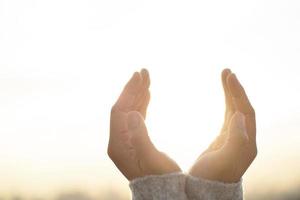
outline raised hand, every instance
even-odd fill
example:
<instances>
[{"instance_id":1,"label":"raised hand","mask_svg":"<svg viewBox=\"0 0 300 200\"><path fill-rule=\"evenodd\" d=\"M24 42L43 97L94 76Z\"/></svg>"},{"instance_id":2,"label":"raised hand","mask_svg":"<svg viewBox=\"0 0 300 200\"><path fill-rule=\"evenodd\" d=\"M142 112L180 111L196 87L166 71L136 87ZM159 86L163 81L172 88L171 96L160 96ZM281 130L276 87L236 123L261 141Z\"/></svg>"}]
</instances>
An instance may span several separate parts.
<instances>
[{"instance_id":1,"label":"raised hand","mask_svg":"<svg viewBox=\"0 0 300 200\"><path fill-rule=\"evenodd\" d=\"M135 72L123 90L119 98L113 107L111 111L110 132L110 136L108 148L108 154L118 168L128 180L148 175L158 175L180 171L182 171L176 163L163 153L157 150L150 140L144 120L146 117L146 113L150 98L150 93L149 89L150 83L150 78L147 70L144 69L139 72Z\"/></svg>"},{"instance_id":2,"label":"raised hand","mask_svg":"<svg viewBox=\"0 0 300 200\"><path fill-rule=\"evenodd\" d=\"M222 81L225 95L226 107L225 118L222 130L219 135L206 151L201 154L194 165L192 167L189 172L193 176L194 176L210 180L214 180L224 182L238 182L257 155L256 136L256 129L255 112L249 101L244 89L238 80L235 74L231 73L230 69L225 69L222 73Z\"/></svg>"}]
</instances>

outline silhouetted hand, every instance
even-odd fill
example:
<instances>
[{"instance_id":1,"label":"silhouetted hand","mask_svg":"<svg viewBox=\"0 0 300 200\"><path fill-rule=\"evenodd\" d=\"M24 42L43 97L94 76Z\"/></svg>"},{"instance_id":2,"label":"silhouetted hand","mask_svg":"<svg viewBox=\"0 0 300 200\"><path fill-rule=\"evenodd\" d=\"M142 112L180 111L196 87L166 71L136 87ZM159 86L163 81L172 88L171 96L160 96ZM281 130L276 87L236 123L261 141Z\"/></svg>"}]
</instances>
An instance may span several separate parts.
<instances>
[{"instance_id":1,"label":"silhouetted hand","mask_svg":"<svg viewBox=\"0 0 300 200\"><path fill-rule=\"evenodd\" d=\"M176 163L163 153L157 150L150 140L144 120L146 116L147 109L150 99L150 91L149 93L150 79L149 74L147 70L144 69L140 72L135 72L132 77L126 85L118 100L112 108L111 112L110 131L110 136L108 148L108 154L118 168L128 180L148 175L158 175L180 171L182 171Z\"/></svg>"},{"instance_id":2,"label":"silhouetted hand","mask_svg":"<svg viewBox=\"0 0 300 200\"><path fill-rule=\"evenodd\" d=\"M256 136L256 129L255 112L248 99L244 89L239 82L235 74L231 73L230 69L225 69L222 73L222 80L226 102L226 108L224 124L220 134L204 153L202 153L190 170L190 175L202 178L224 182L238 182L257 155Z\"/></svg>"}]
</instances>

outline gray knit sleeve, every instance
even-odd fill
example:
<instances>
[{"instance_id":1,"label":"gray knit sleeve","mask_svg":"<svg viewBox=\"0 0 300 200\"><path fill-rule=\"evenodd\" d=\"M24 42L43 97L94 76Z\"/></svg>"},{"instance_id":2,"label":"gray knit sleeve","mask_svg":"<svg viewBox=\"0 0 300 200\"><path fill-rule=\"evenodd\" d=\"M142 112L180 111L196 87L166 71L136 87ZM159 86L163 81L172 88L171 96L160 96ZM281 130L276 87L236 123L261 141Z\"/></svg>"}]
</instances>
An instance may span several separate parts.
<instances>
[{"instance_id":1,"label":"gray knit sleeve","mask_svg":"<svg viewBox=\"0 0 300 200\"><path fill-rule=\"evenodd\" d=\"M158 175L152 175L139 178L132 180L129 185L132 192L132 199L135 200L187 200L185 191L185 187L186 175L182 173L170 173L172 174Z\"/></svg>"},{"instance_id":2,"label":"gray knit sleeve","mask_svg":"<svg viewBox=\"0 0 300 200\"><path fill-rule=\"evenodd\" d=\"M186 178L186 193L188 197L189 200L242 200L243 198L243 194L242 183L241 179L239 182L235 183L225 183L198 178L188 175Z\"/></svg>"}]
</instances>

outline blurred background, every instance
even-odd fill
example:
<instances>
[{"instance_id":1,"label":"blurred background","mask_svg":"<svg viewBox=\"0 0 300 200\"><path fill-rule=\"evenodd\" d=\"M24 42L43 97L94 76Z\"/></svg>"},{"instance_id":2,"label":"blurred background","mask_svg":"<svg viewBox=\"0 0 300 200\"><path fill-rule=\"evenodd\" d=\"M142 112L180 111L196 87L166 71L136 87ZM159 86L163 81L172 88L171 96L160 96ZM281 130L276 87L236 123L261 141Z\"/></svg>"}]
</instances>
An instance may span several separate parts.
<instances>
[{"instance_id":1,"label":"blurred background","mask_svg":"<svg viewBox=\"0 0 300 200\"><path fill-rule=\"evenodd\" d=\"M253 0L249 1L233 0L213 0L209 1L195 0L60 0L0 0L0 199L71 200L127 200L131 199L127 181L108 158L106 151L108 141L110 109L132 73L144 67L149 69L152 80L152 98L148 112L147 123L151 137L156 146L171 156L187 171L197 157L220 131L224 113L224 103L220 75L223 68L231 68L242 82L257 113L257 137L259 152L258 157L243 178L246 199L300 199L300 94L299 68L300 64L300 2L296 0Z\"/></svg>"}]
</instances>

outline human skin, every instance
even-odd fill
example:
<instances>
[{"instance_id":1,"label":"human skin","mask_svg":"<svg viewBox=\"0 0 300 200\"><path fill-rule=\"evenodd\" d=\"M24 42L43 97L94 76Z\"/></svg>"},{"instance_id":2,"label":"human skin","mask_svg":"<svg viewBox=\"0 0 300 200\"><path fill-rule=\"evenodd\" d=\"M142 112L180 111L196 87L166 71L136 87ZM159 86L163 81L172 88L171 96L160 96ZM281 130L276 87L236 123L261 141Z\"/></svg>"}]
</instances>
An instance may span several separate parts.
<instances>
[{"instance_id":1,"label":"human skin","mask_svg":"<svg viewBox=\"0 0 300 200\"><path fill-rule=\"evenodd\" d=\"M147 109L150 99L150 93L149 89L150 85L150 79L148 71L142 68L141 72L135 72L124 88L119 98L112 108L111 110L110 131L110 136L108 148L108 154L109 156L118 168L128 180L132 180L136 178L151 175L161 175L181 171L178 165L164 153L159 151L152 143L149 137L145 123Z\"/></svg>"},{"instance_id":2,"label":"human skin","mask_svg":"<svg viewBox=\"0 0 300 200\"><path fill-rule=\"evenodd\" d=\"M224 123L220 133L207 150L202 153L191 168L189 172L190 175L210 180L214 180L224 182L238 182L251 164L257 155L256 134L256 127L255 112L248 98L244 89L238 80L235 74L228 69L222 71L222 81L224 90L226 107Z\"/></svg>"},{"instance_id":3,"label":"human skin","mask_svg":"<svg viewBox=\"0 0 300 200\"><path fill-rule=\"evenodd\" d=\"M158 175L181 171L180 167L170 158L165 154L157 149L150 140L145 123L147 109L150 99L150 79L148 71L144 69L139 72L135 72L132 77L126 85L117 101L112 108L111 112L110 131L110 136L108 148L108 155L125 177L129 180L149 175ZM226 182L238 182L242 176L253 161L257 153L255 137L255 113L248 99L244 90L233 73L229 69L225 69L222 73L222 79L226 103L226 108L224 124L220 134L205 152L201 154L189 172L190 175L211 180Z\"/></svg>"}]
</instances>

